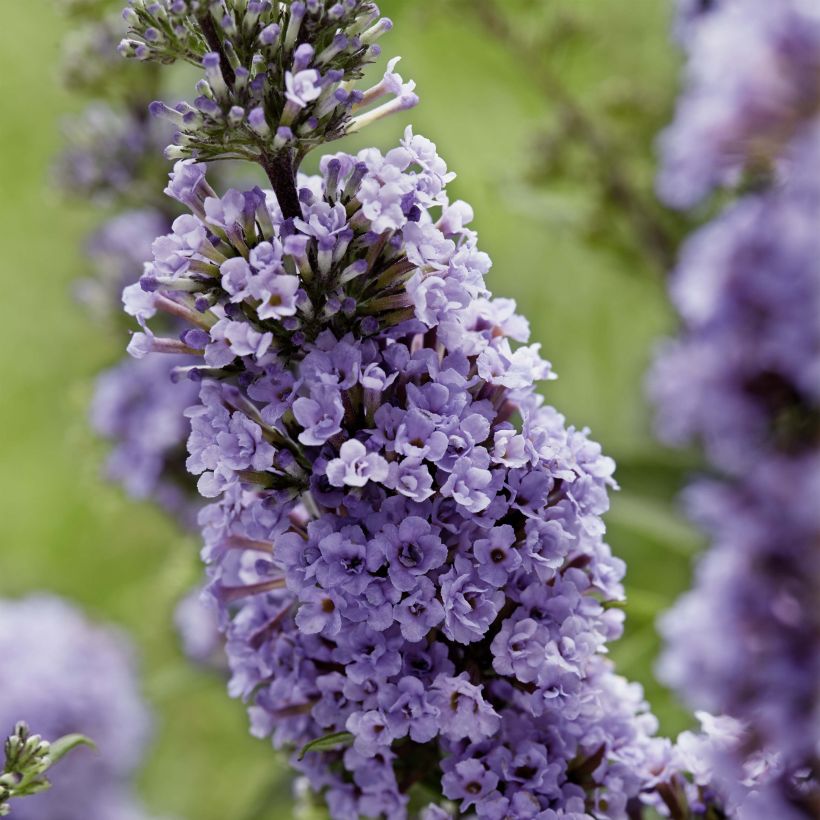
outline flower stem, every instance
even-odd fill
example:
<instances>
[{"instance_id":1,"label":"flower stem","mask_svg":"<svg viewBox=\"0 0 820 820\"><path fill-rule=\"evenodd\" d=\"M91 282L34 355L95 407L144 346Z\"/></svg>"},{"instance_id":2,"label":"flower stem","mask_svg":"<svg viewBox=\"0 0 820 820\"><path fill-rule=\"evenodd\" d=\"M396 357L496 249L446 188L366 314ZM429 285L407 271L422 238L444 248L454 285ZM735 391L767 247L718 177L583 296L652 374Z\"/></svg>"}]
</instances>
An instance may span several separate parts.
<instances>
[{"instance_id":1,"label":"flower stem","mask_svg":"<svg viewBox=\"0 0 820 820\"><path fill-rule=\"evenodd\" d=\"M283 151L273 155L263 150L258 160L268 176L283 214L284 218L302 218L302 211L296 186L296 173L292 153L288 151Z\"/></svg>"}]
</instances>

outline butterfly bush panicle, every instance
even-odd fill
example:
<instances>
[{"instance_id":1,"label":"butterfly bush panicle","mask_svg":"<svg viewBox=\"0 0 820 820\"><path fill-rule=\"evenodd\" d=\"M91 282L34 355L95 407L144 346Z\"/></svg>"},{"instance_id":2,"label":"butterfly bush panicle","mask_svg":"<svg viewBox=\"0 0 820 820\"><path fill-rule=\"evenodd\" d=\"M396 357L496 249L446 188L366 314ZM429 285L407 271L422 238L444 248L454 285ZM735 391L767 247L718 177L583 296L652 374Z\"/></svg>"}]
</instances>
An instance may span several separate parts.
<instances>
[{"instance_id":1,"label":"butterfly bush panicle","mask_svg":"<svg viewBox=\"0 0 820 820\"><path fill-rule=\"evenodd\" d=\"M596 817L622 817L629 799L638 800L653 756L655 723L637 688L616 676L603 656L606 643L621 634L622 567L602 538L614 465L584 431L576 430L534 393L534 384L553 375L510 301L490 299L483 280L490 261L477 247L467 205L448 201L444 186L452 177L431 143L408 130L400 146L384 155L374 150L323 157L320 176L298 178L302 217L285 219L274 196L259 189L215 195L198 164L178 162L168 190L194 212L175 221L172 233L158 240L140 283L125 289L125 307L144 327L130 343L131 353L180 352L201 357L189 372L200 384L200 403L190 409L189 465L204 496L218 499L201 513L212 594L220 606L232 673L231 692L250 701L253 732L283 746L304 746L329 734L350 732L349 747L309 752L295 764L326 797L333 817L405 816L409 787L422 784L481 817L534 816L545 811L593 812ZM149 323L159 311L187 318L191 328L177 338L155 336Z\"/></svg>"},{"instance_id":2,"label":"butterfly bush panicle","mask_svg":"<svg viewBox=\"0 0 820 820\"><path fill-rule=\"evenodd\" d=\"M814 771L820 728L820 666L816 663L820 616L815 597L820 581L820 521L814 501L820 488L820 275L816 223L820 213L820 193L810 175L796 175L782 189L741 201L691 240L672 285L684 320L684 331L658 358L650 384L660 407L660 429L670 441L681 443L696 436L705 446L710 460L728 479L704 481L688 490L690 516L710 535L714 545L699 567L696 587L663 619L662 628L670 644L659 671L694 706L735 716L753 728L747 751L776 754L784 772ZM805 160L812 169L819 153L814 133Z\"/></svg>"},{"instance_id":3,"label":"butterfly bush panicle","mask_svg":"<svg viewBox=\"0 0 820 820\"><path fill-rule=\"evenodd\" d=\"M407 129L397 148L325 155L314 177L294 172L307 150L416 101L391 61L381 83L357 92L352 82L377 52L372 41L390 27L371 2L146 2L135 0L125 14L132 32L121 48L127 56L156 61L186 60L204 67L196 103L153 107L177 123L177 162L165 192L188 209L154 244L142 276L122 293L125 309L140 325L128 348L139 362L158 352L190 357L171 372L198 385L198 400L189 409L188 467L209 504L200 513L211 596L217 606L231 672L230 693L248 702L253 733L295 752L292 762L337 818L408 817L411 797L428 795L425 818L639 818L647 805L683 817L691 798L712 809L708 789L692 784L675 767L674 747L653 735L657 727L638 686L616 675L606 656L607 644L622 634L623 567L603 539L614 465L584 431L571 426L535 392L536 383L555 378L511 300L492 298L485 283L491 259L478 248L470 207L446 194L453 176L431 142ZM228 156L260 162L274 188L216 191L201 160ZM183 324L171 334L156 324L169 316Z\"/></svg>"},{"instance_id":4,"label":"butterfly bush panicle","mask_svg":"<svg viewBox=\"0 0 820 820\"><path fill-rule=\"evenodd\" d=\"M25 721L43 736L54 739L76 732L92 738L99 752L81 748L69 754L48 776L53 788L11 803L14 820L41 820L53 817L68 820L143 820L147 817L132 792L130 781L144 751L151 720L137 687L133 662L123 634L91 624L68 603L51 596L39 595L16 601L0 601L0 692L0 731L7 736L19 720Z\"/></svg>"},{"instance_id":5,"label":"butterfly bush panicle","mask_svg":"<svg viewBox=\"0 0 820 820\"><path fill-rule=\"evenodd\" d=\"M696 586L661 621L668 643L659 672L693 707L724 714L737 721L733 738L713 749L715 785L739 817L814 818L820 810L820 618L820 519L816 503L820 486L820 272L818 261L820 106L817 65L820 54L820 18L814 5L796 0L775 4L727 2L697 23L690 46L690 82L669 137L665 181L676 185L673 201L685 205L734 173L764 170L755 188L728 206L685 244L670 290L683 322L678 337L664 346L650 375L650 389L657 403L660 434L672 444L701 443L716 476L696 482L685 494L689 512L714 543L697 568ZM720 69L719 50L734 60L731 72Z\"/></svg>"}]
</instances>

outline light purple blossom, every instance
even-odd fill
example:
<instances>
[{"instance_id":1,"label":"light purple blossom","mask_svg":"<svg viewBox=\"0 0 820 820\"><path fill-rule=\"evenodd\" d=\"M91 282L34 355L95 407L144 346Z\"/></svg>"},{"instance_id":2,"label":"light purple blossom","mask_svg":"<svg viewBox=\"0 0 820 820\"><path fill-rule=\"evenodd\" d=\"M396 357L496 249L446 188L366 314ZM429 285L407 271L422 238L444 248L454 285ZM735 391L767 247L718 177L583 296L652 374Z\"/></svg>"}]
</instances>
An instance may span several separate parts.
<instances>
[{"instance_id":1,"label":"light purple blossom","mask_svg":"<svg viewBox=\"0 0 820 820\"><path fill-rule=\"evenodd\" d=\"M394 610L394 616L396 621L400 626L403 637L412 643L420 641L434 628L440 625L444 619L444 608L436 596L436 589L429 579L423 577L418 582L414 592L403 598Z\"/></svg>"},{"instance_id":2,"label":"light purple blossom","mask_svg":"<svg viewBox=\"0 0 820 820\"><path fill-rule=\"evenodd\" d=\"M418 743L426 743L438 734L438 709L429 703L424 685L418 678L407 676L399 679L395 686L387 687L380 692L380 700L389 730L395 739L409 735L412 740Z\"/></svg>"},{"instance_id":3,"label":"light purple blossom","mask_svg":"<svg viewBox=\"0 0 820 820\"><path fill-rule=\"evenodd\" d=\"M330 388L317 389L312 394L313 398L301 397L294 402L293 411L296 419L304 429L299 435L299 441L309 446L319 446L341 431L340 424L345 413L338 392Z\"/></svg>"},{"instance_id":4,"label":"light purple blossom","mask_svg":"<svg viewBox=\"0 0 820 820\"><path fill-rule=\"evenodd\" d=\"M457 762L452 770L446 773L442 781L443 792L446 797L459 801L461 810L466 812L479 801L484 800L492 793L498 783L499 778L495 773L489 770L479 761L475 759L468 759Z\"/></svg>"},{"instance_id":5,"label":"light purple blossom","mask_svg":"<svg viewBox=\"0 0 820 820\"><path fill-rule=\"evenodd\" d=\"M457 460L451 473L441 488L442 493L447 496L451 496L456 502L472 513L477 513L487 508L492 499L492 473L487 469L489 460L486 456L486 451L481 451L485 457L481 458L462 457Z\"/></svg>"},{"instance_id":6,"label":"light purple blossom","mask_svg":"<svg viewBox=\"0 0 820 820\"><path fill-rule=\"evenodd\" d=\"M480 578L496 587L503 587L507 580L508 576L520 566L522 562L520 554L514 547L516 539L515 534L509 524L490 529L488 537L477 540L473 547L473 552L478 564L478 574Z\"/></svg>"},{"instance_id":7,"label":"light purple blossom","mask_svg":"<svg viewBox=\"0 0 820 820\"><path fill-rule=\"evenodd\" d=\"M471 563L459 556L453 567L441 580L441 591L445 614L445 633L450 639L460 643L469 643L482 639L495 619L504 601L504 594L492 585L480 579Z\"/></svg>"},{"instance_id":8,"label":"light purple blossom","mask_svg":"<svg viewBox=\"0 0 820 820\"><path fill-rule=\"evenodd\" d=\"M428 468L420 459L406 458L398 462L392 462L389 466L389 486L395 488L397 492L417 502L423 502L434 494L433 481Z\"/></svg>"},{"instance_id":9,"label":"light purple blossom","mask_svg":"<svg viewBox=\"0 0 820 820\"><path fill-rule=\"evenodd\" d=\"M385 525L374 540L387 561L389 577L394 586L401 591L408 592L415 589L420 577L441 566L446 559L447 551L437 532L428 521L417 516L410 516L403 519L398 526L391 523Z\"/></svg>"},{"instance_id":10,"label":"light purple blossom","mask_svg":"<svg viewBox=\"0 0 820 820\"><path fill-rule=\"evenodd\" d=\"M314 69L306 69L295 73L289 72L285 73L286 98L300 109L318 98L321 92L321 88L319 84L320 77L318 72Z\"/></svg>"},{"instance_id":11,"label":"light purple blossom","mask_svg":"<svg viewBox=\"0 0 820 820\"><path fill-rule=\"evenodd\" d=\"M363 487L369 481L384 482L388 475L388 465L386 460L377 453L368 452L364 444L355 438L342 443L339 457L331 460L327 466L327 476L332 485L338 487L348 486L353 487Z\"/></svg>"},{"instance_id":12,"label":"light purple blossom","mask_svg":"<svg viewBox=\"0 0 820 820\"><path fill-rule=\"evenodd\" d=\"M444 735L456 740L468 738L474 742L490 737L497 732L500 724L499 716L491 705L486 702L482 691L483 687L470 683L465 672L456 677L438 676L434 682L431 703L438 708L442 723L441 731Z\"/></svg>"}]
</instances>

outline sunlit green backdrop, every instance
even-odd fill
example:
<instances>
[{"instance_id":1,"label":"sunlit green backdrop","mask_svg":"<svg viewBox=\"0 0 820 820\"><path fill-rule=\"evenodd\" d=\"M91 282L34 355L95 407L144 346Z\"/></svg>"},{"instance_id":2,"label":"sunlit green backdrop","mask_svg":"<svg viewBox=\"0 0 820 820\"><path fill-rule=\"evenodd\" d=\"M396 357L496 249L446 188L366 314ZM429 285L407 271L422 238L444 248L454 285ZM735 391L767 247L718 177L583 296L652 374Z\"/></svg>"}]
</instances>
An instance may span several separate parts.
<instances>
[{"instance_id":1,"label":"sunlit green backdrop","mask_svg":"<svg viewBox=\"0 0 820 820\"><path fill-rule=\"evenodd\" d=\"M689 566L699 543L674 513L674 497L686 465L652 443L641 380L654 342L672 327L663 292L663 257L633 229L661 217L652 203L633 220L633 193L651 189L652 135L668 114L675 91L677 56L667 40L668 11L662 0L503 0L498 4L514 28L506 32L456 0L383 0L383 10L395 19L396 29L382 41L388 53L403 54L402 71L417 80L422 103L415 111L372 129L363 138L385 148L395 144L407 122L431 138L458 175L452 192L473 204L483 247L495 260L490 282L496 294L515 297L561 378L548 386L548 397L576 426L588 425L619 463L622 487L608 520L613 550L628 561L628 634L613 651L623 673L643 682L666 731L675 734L688 718L652 680L651 666L658 648L653 619L688 584ZM58 65L65 24L50 0L4 3L0 33L0 171L3 297L0 348L0 593L14 595L42 587L75 598L94 615L127 626L140 647L145 690L156 712L155 744L140 779L145 797L155 813L193 820L265 820L290 816L286 787L276 785L282 765L266 743L248 738L242 705L227 700L221 679L189 667L179 653L169 619L175 602L198 576L197 545L151 506L135 504L100 477L104 447L87 431L86 414L94 373L121 355L125 342L93 324L71 298L71 282L84 273L81 238L104 214L62 198L49 183L50 162L60 146L59 118L82 104L61 90ZM628 181L627 197L600 184L614 173ZM600 131L591 142L582 125L589 120Z\"/></svg>"}]
</instances>

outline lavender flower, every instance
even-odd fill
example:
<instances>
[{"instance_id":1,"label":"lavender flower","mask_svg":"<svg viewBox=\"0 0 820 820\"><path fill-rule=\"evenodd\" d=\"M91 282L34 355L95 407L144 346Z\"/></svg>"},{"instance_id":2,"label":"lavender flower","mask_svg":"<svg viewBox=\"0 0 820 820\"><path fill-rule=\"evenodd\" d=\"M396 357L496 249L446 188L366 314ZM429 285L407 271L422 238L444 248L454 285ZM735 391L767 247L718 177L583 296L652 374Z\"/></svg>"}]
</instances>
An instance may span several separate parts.
<instances>
[{"instance_id":1,"label":"lavender flower","mask_svg":"<svg viewBox=\"0 0 820 820\"><path fill-rule=\"evenodd\" d=\"M92 737L100 752L81 749L71 753L49 776L53 788L12 804L14 818L21 820L138 820L145 817L130 789L129 781L142 756L148 734L149 716L135 684L133 664L123 635L91 624L69 604L50 596L40 595L17 601L0 601L0 652L4 660L0 670L0 725L4 734L9 734L18 720L23 719L46 737L55 738L72 732Z\"/></svg>"},{"instance_id":2,"label":"lavender flower","mask_svg":"<svg viewBox=\"0 0 820 820\"><path fill-rule=\"evenodd\" d=\"M383 482L388 478L388 463L384 458L375 453L368 453L364 445L356 439L352 439L341 444L339 457L331 460L327 466L327 474L328 480L334 487L362 487L370 481Z\"/></svg>"}]
</instances>

